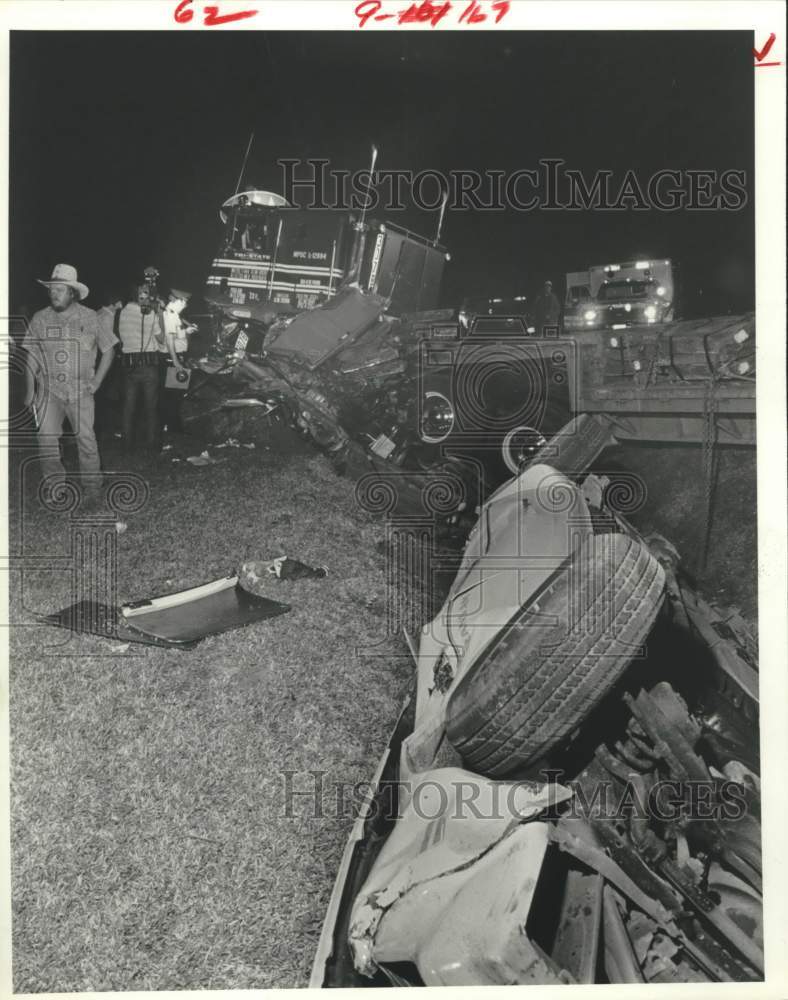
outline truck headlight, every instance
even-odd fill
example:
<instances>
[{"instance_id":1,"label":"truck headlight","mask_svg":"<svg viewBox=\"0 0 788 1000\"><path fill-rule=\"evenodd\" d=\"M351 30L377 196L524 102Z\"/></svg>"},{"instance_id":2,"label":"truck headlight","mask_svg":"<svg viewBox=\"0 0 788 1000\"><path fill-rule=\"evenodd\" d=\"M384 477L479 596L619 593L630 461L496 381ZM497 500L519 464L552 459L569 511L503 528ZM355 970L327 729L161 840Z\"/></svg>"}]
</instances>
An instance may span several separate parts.
<instances>
[{"instance_id":1,"label":"truck headlight","mask_svg":"<svg viewBox=\"0 0 788 1000\"><path fill-rule=\"evenodd\" d=\"M592 321L596 318L597 314L596 310L590 309L584 313L584 319L587 321Z\"/></svg>"},{"instance_id":2,"label":"truck headlight","mask_svg":"<svg viewBox=\"0 0 788 1000\"><path fill-rule=\"evenodd\" d=\"M455 420L454 410L451 401L442 393L435 391L426 392L422 408L421 425L421 438L428 443L440 443L451 433Z\"/></svg>"},{"instance_id":3,"label":"truck headlight","mask_svg":"<svg viewBox=\"0 0 788 1000\"><path fill-rule=\"evenodd\" d=\"M645 307L644 312L645 317L650 321L655 321L657 314L657 309L655 305L651 304Z\"/></svg>"}]
</instances>

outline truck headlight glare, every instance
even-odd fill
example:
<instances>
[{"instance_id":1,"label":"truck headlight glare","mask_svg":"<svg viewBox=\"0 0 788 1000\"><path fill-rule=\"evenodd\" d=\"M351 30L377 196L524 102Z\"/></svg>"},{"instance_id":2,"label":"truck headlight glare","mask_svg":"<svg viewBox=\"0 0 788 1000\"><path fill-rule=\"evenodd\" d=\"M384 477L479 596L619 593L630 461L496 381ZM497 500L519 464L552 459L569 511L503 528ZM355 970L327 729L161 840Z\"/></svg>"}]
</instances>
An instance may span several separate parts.
<instances>
[{"instance_id":1,"label":"truck headlight glare","mask_svg":"<svg viewBox=\"0 0 788 1000\"><path fill-rule=\"evenodd\" d=\"M595 310L589 308L584 314L584 319L587 321L592 321L596 318L597 314Z\"/></svg>"},{"instance_id":2,"label":"truck headlight glare","mask_svg":"<svg viewBox=\"0 0 788 1000\"><path fill-rule=\"evenodd\" d=\"M451 401L442 393L435 391L426 392L422 408L421 427L421 435L423 440L428 443L440 443L451 433L455 420L454 410Z\"/></svg>"}]
</instances>

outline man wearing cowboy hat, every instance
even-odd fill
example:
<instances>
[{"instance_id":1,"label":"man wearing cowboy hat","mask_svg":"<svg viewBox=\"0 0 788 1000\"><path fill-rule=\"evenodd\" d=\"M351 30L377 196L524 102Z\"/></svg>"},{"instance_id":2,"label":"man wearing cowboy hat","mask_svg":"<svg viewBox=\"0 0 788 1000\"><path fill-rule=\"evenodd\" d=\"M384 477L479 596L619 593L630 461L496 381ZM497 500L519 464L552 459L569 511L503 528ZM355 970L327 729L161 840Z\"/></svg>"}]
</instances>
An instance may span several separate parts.
<instances>
[{"instance_id":1,"label":"man wearing cowboy hat","mask_svg":"<svg viewBox=\"0 0 788 1000\"><path fill-rule=\"evenodd\" d=\"M76 437L81 477L88 496L95 496L101 485L101 465L94 429L94 396L111 366L116 338L106 324L100 324L96 312L80 304L90 290L78 280L76 269L69 264L56 264L49 280L36 279L49 291L50 306L34 314L23 344L30 358L26 371L28 404L37 403L39 450L45 483L50 490L63 482L65 475L59 452L59 440L66 417ZM100 351L100 361L96 368L96 358Z\"/></svg>"}]
</instances>

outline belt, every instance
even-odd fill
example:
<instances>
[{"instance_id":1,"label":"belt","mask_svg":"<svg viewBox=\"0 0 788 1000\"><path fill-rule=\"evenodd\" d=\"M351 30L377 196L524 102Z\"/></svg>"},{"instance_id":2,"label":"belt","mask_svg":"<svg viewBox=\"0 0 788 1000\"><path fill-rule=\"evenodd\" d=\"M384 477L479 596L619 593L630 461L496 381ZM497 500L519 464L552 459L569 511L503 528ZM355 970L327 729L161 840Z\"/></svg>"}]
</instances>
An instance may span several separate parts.
<instances>
[{"instance_id":1,"label":"belt","mask_svg":"<svg viewBox=\"0 0 788 1000\"><path fill-rule=\"evenodd\" d=\"M121 364L125 367L133 367L157 365L159 357L159 351L150 351L148 352L134 352L121 354Z\"/></svg>"}]
</instances>

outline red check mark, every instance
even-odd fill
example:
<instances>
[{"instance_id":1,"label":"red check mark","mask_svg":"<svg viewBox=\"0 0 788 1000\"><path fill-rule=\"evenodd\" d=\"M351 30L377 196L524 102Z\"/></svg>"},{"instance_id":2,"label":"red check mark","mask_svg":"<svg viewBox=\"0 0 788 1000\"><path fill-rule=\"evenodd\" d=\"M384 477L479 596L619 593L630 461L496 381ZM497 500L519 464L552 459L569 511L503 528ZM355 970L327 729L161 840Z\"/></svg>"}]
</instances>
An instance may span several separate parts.
<instances>
[{"instance_id":1,"label":"red check mark","mask_svg":"<svg viewBox=\"0 0 788 1000\"><path fill-rule=\"evenodd\" d=\"M757 65L761 64L766 65L779 65L779 63L775 63L763 64L763 61L771 49L777 37L773 31L769 36L762 49L760 51L753 47L753 55Z\"/></svg>"}]
</instances>

